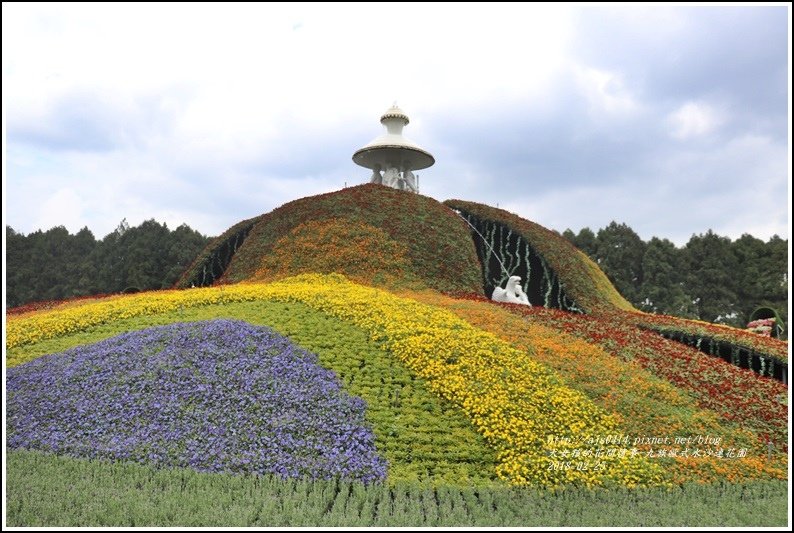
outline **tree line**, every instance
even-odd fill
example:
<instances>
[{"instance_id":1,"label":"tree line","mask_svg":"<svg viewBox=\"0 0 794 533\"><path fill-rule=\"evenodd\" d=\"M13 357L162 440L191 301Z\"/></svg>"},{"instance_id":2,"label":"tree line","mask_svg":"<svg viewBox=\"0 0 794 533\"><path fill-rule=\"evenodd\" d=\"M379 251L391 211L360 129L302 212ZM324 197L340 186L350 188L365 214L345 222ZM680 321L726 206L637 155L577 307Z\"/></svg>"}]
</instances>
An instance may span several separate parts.
<instances>
[{"instance_id":1,"label":"tree line","mask_svg":"<svg viewBox=\"0 0 794 533\"><path fill-rule=\"evenodd\" d=\"M679 248L669 240L654 237L645 243L628 225L614 222L594 233L590 228L582 228L577 235L569 228L563 233L564 237L585 253L599 265L622 295L636 307L644 311L696 319L739 327L745 326L754 310L762 305L776 309L784 322L788 322L788 242L776 235L765 242L746 233L736 240L714 234L710 229L706 234L693 235L685 245Z\"/></svg>"},{"instance_id":2,"label":"tree line","mask_svg":"<svg viewBox=\"0 0 794 533\"><path fill-rule=\"evenodd\" d=\"M6 225L6 305L10 308L36 301L67 299L86 295L166 288L170 287L211 239L183 224L172 230L152 219L146 221L135 227L130 227L125 218L114 231L98 241L86 226L72 236L63 225L45 231L38 231L25 235Z\"/></svg>"}]
</instances>

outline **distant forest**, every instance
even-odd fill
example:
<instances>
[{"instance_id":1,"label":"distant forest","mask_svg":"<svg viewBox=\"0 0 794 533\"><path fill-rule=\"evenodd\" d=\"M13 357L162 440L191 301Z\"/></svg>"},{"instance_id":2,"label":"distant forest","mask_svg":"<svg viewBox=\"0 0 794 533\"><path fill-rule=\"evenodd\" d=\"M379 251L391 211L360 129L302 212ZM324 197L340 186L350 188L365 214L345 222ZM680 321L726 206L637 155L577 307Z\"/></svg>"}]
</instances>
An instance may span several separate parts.
<instances>
[{"instance_id":1,"label":"distant forest","mask_svg":"<svg viewBox=\"0 0 794 533\"><path fill-rule=\"evenodd\" d=\"M72 236L62 225L44 232L38 231L25 235L6 225L6 304L9 308L36 301L67 299L86 295L169 288L211 239L183 224L172 231L153 219L131 228L125 218L116 229L101 240L97 240L89 229L84 228Z\"/></svg>"},{"instance_id":2,"label":"distant forest","mask_svg":"<svg viewBox=\"0 0 794 533\"><path fill-rule=\"evenodd\" d=\"M711 232L694 236L680 249L667 239L653 238L646 243L628 225L613 223L595 233L587 227L576 234L568 228L562 235L588 255L601 267L622 295L640 310L744 327L753 311L760 306L774 307L787 324L788 292L788 241L774 236L766 242L746 234L734 241ZM25 235L6 227L7 253L6 306L13 307L35 301L67 299L85 295L169 288L211 240L184 224L173 231L151 219L132 229L124 219L113 233L98 241L87 227L72 235L62 226Z\"/></svg>"},{"instance_id":3,"label":"distant forest","mask_svg":"<svg viewBox=\"0 0 794 533\"><path fill-rule=\"evenodd\" d=\"M788 323L788 241L775 235L766 242L747 234L733 241L709 231L705 234L695 235L681 248L675 246L670 240L654 237L646 243L627 225L613 222L596 233L585 227L576 234L568 228L562 235L585 253L599 265L622 295L637 308L644 311L720 323L737 327L745 327L752 312L760 306L771 307L777 311L784 323Z\"/></svg>"}]
</instances>

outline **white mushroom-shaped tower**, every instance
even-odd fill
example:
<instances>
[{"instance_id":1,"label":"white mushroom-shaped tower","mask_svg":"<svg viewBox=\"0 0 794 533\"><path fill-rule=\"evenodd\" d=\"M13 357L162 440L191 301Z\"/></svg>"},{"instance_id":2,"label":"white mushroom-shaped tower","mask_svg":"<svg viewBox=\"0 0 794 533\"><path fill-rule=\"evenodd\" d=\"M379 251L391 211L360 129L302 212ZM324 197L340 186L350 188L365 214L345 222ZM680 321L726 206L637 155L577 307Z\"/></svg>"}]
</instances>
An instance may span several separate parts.
<instances>
[{"instance_id":1,"label":"white mushroom-shaped tower","mask_svg":"<svg viewBox=\"0 0 794 533\"><path fill-rule=\"evenodd\" d=\"M386 132L355 152L352 158L355 163L373 171L371 182L418 193L418 178L412 171L426 169L435 163L434 157L415 143L403 137L402 130L409 122L408 116L400 109L395 104L382 115L380 121L386 128Z\"/></svg>"}]
</instances>

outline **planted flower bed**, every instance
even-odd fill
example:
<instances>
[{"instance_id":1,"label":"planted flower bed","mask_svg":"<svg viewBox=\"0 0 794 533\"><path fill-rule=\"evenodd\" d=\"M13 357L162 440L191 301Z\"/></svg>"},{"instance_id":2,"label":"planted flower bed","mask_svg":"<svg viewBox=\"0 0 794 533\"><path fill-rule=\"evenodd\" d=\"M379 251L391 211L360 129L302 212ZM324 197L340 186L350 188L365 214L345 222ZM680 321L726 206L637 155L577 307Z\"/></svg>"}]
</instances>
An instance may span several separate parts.
<instances>
[{"instance_id":1,"label":"planted flower bed","mask_svg":"<svg viewBox=\"0 0 794 533\"><path fill-rule=\"evenodd\" d=\"M768 360L773 359L785 364L788 360L788 342L732 327L695 320L684 319L676 317L635 312L629 312L615 318L668 335L678 334L700 339L701 346L709 342L728 344L734 347L758 354Z\"/></svg>"},{"instance_id":2,"label":"planted flower bed","mask_svg":"<svg viewBox=\"0 0 794 533\"><path fill-rule=\"evenodd\" d=\"M195 323L181 323L125 334L98 343L39 358L7 371L7 441L9 448L25 448L81 457L137 461L162 466L180 466L208 472L271 473L284 477L335 478L373 482L386 478L386 464L375 451L373 431L364 424L365 402L344 392L334 373L318 366L316 356L297 347L271 330L237 321L219 320Z\"/></svg>"},{"instance_id":3,"label":"planted flower bed","mask_svg":"<svg viewBox=\"0 0 794 533\"><path fill-rule=\"evenodd\" d=\"M295 227L286 235L277 240L271 253L263 257L259 268L253 278L258 281L269 281L281 279L303 273L324 272L343 272L350 278L368 284L377 283L381 284L399 280L405 281L411 279L418 284L418 280L412 273L407 247L401 242L393 239L382 229L362 222L345 218L332 218L306 222Z\"/></svg>"},{"instance_id":4,"label":"planted flower bed","mask_svg":"<svg viewBox=\"0 0 794 533\"><path fill-rule=\"evenodd\" d=\"M508 304L495 304L527 317L534 322L567 332L600 346L607 351L627 361L631 361L691 395L701 408L713 410L725 420L734 422L759 434L764 442L772 441L777 450L788 450L787 386L779 381L756 374L750 370L741 368L678 342L667 340L657 333L637 326L632 317L636 314L595 316Z\"/></svg>"},{"instance_id":5,"label":"planted flower bed","mask_svg":"<svg viewBox=\"0 0 794 533\"><path fill-rule=\"evenodd\" d=\"M682 343L695 348L714 357L718 357L735 366L745 369L749 369L760 375L773 378L787 385L787 363L775 357L771 357L765 354L756 352L730 342L717 340L711 337L703 337L676 330L656 330L648 328L652 331L656 331L665 338Z\"/></svg>"},{"instance_id":6,"label":"planted flower bed","mask_svg":"<svg viewBox=\"0 0 794 533\"><path fill-rule=\"evenodd\" d=\"M603 458L603 470L552 470L552 454L573 446L570 441L550 439L609 434L617 428L614 418L594 405L586 396L565 386L556 374L493 336L476 329L447 311L397 297L384 291L353 284L341 276L304 275L271 284L241 284L225 288L166 291L148 295L130 295L122 302L89 304L78 312L72 309L17 319L8 323L7 347L20 346L78 331L116 320L177 310L181 308L239 301L263 300L300 302L357 326L392 353L416 376L425 380L429 389L461 408L484 438L497 452L499 478L514 484L559 485L569 483L592 485L615 483L630 486L666 484L664 472L656 465L639 456ZM9 353L9 365L21 362L25 357Z\"/></svg>"},{"instance_id":7,"label":"planted flower bed","mask_svg":"<svg viewBox=\"0 0 794 533\"><path fill-rule=\"evenodd\" d=\"M555 328L553 324L543 325L534 320L535 314L570 315L575 321L577 314L535 308L529 317L511 310L528 310L526 306L511 304L497 304L478 296L473 299L453 299L436 293L403 291L401 294L425 303L445 307L474 326L491 332L529 354L535 360L555 370L571 387L584 393L601 408L618 416L620 433L627 435L672 435L696 439L704 434L718 439L726 447L749 450L746 457L729 461L711 456L697 458L697 464L683 457L656 458L672 475L675 482L710 482L719 479L783 478L787 476L785 456L777 454L769 461L767 441L749 429L755 426L752 420L738 424L727 424L711 411L700 408L692 396L653 375L635 362L627 361L597 345ZM646 453L653 449L654 445L638 443L634 446Z\"/></svg>"},{"instance_id":8,"label":"planted flower bed","mask_svg":"<svg viewBox=\"0 0 794 533\"><path fill-rule=\"evenodd\" d=\"M79 309L52 310L7 321L8 367L42 354L36 347L68 334L77 338L97 326L104 328L121 321L238 302L297 302L359 328L373 342L406 366L427 388L460 408L497 455L497 476L510 483L557 486L570 483L588 485L663 485L683 479L712 480L776 476L781 464L785 465L787 432L784 397L786 389L781 383L760 377L639 328L629 320L507 305L503 306L537 323L580 336L604 349L602 353L577 345L576 357L543 330L528 329L531 338L524 346L543 351L544 361L476 328L448 311L350 282L341 276L305 275L275 283L255 284L131 295L117 300L83 304ZM672 414L683 426L670 419L670 431L701 430L727 438L734 434L754 455L725 469L705 472L706 462L678 461L675 473L640 455L607 460L600 471L554 470L553 459L571 451L569 442L593 436L614 434L623 430L624 417L638 417L638 412L622 405L625 399L608 392L636 380L647 381L659 400L670 399L680 412ZM604 353L643 368L696 398L698 408L715 410L724 423L755 433L741 438L728 425L721 431L678 399L671 389L640 378ZM666 411L665 401L655 405L647 404L647 424L635 425L630 431L661 430L668 426L655 418ZM757 447L771 440L775 448L772 464L749 464L760 460ZM582 377L588 371L589 386L573 387L561 377L572 371ZM591 365L580 370L557 365L562 356L577 366L590 357ZM385 389L383 381L373 383L376 391Z\"/></svg>"},{"instance_id":9,"label":"planted flower bed","mask_svg":"<svg viewBox=\"0 0 794 533\"><path fill-rule=\"evenodd\" d=\"M31 360L46 354L63 352L71 348L108 339L121 333L180 322L210 320L221 316L271 328L306 350L318 355L319 364L337 374L347 392L363 399L367 404L366 418L374 429L376 450L389 464L387 480L389 484L410 482L430 487L448 483L479 487L499 484L495 472L496 461L493 450L487 446L462 412L428 391L423 380L416 379L403 365L395 364L394 356L384 350L359 328L302 304L258 300L187 308L151 316L140 316L119 320L88 330L9 350L9 357L19 362Z\"/></svg>"},{"instance_id":10,"label":"planted flower bed","mask_svg":"<svg viewBox=\"0 0 794 533\"><path fill-rule=\"evenodd\" d=\"M89 300L97 300L113 296L113 294L93 294L91 295L79 296L65 300L47 300L27 303L23 305L11 308L6 310L6 316L10 317L43 310L51 309L67 305L71 305L78 302Z\"/></svg>"},{"instance_id":11,"label":"planted flower bed","mask_svg":"<svg viewBox=\"0 0 794 533\"><path fill-rule=\"evenodd\" d=\"M174 287L189 288L195 279L196 286L220 282L234 283L272 276L278 269L278 264L268 264L266 259L277 252L289 257L289 251L278 251L279 240L295 241L298 246L308 244L312 239L307 230L329 231L324 222L337 221L330 234L339 235L339 224L347 224L352 231L364 229L365 237L379 247L398 248L401 255L396 270L390 270L395 265L372 262L373 274L388 274L398 278L406 274L414 281L442 290L475 290L479 284L479 269L475 250L465 223L450 210L431 198L373 184L365 184L330 193L302 198L288 203L270 212L240 223L212 242ZM342 264L328 271L329 264L320 257L329 251L313 249L310 257L289 259L313 263L320 273L339 272L355 276L360 265ZM357 250L357 240L341 240L331 253L355 255L361 253L363 258L376 254L377 250ZM243 229L243 224L251 225L243 241L234 241L234 247L222 244ZM214 260L220 254L223 260Z\"/></svg>"}]
</instances>

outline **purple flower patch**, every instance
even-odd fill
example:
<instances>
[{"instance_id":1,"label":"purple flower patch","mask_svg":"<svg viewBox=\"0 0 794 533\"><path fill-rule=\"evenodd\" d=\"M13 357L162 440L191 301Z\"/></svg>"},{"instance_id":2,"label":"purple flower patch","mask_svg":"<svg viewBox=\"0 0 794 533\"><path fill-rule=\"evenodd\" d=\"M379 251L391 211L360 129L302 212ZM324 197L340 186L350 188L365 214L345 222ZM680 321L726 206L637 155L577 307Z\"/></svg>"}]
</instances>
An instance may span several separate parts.
<instances>
[{"instance_id":1,"label":"purple flower patch","mask_svg":"<svg viewBox=\"0 0 794 533\"><path fill-rule=\"evenodd\" d=\"M37 359L7 370L7 445L11 448L26 448L79 457L135 461L166 467L188 467L207 472L275 474L282 477L335 478L373 482L386 478L386 463L376 452L373 433L365 422L365 402L344 392L335 374L318 365L317 357L269 329L231 320L182 323L123 334L105 341Z\"/></svg>"}]
</instances>

